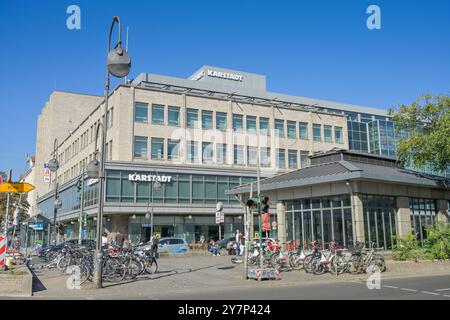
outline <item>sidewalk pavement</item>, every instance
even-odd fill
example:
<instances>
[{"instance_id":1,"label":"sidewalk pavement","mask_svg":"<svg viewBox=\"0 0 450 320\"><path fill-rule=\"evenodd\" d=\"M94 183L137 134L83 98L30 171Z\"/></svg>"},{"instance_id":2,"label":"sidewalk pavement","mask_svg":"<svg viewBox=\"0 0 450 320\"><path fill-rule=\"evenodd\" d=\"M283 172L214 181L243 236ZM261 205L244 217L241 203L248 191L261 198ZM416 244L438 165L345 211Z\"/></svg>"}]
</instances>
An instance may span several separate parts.
<instances>
[{"instance_id":1,"label":"sidewalk pavement","mask_svg":"<svg viewBox=\"0 0 450 320\"><path fill-rule=\"evenodd\" d=\"M189 293L203 291L215 291L215 294L220 296L220 290L239 288L257 288L299 285L311 285L316 283L366 281L369 276L365 274L359 275L344 274L338 276L330 274L319 275L307 274L303 271L286 271L281 273L281 280L265 281L243 280L243 264L232 264L230 256L215 257L211 256L177 256L180 258L163 257L158 260L159 270L158 274L139 276L137 280L118 284L114 283L104 283L104 289L68 289L66 282L69 276L61 274L59 270L48 270L44 269L35 271L34 295L33 299L156 299L173 294L185 294L189 300ZM450 275L450 261L440 262L423 261L419 262L407 262L387 261L387 271L382 274L382 279L446 274Z\"/></svg>"}]
</instances>

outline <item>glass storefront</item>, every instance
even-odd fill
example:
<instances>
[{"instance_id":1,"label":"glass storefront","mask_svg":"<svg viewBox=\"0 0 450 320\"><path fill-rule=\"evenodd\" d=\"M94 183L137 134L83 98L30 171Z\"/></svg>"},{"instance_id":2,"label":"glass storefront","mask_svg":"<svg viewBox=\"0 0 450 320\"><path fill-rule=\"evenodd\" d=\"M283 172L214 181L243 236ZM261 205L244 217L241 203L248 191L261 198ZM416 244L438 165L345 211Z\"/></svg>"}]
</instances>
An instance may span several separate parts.
<instances>
[{"instance_id":1,"label":"glass storefront","mask_svg":"<svg viewBox=\"0 0 450 320\"><path fill-rule=\"evenodd\" d=\"M365 236L366 246L369 246L370 243L375 242L377 248L391 249L393 244L394 238L396 234L395 209L395 197L364 195L363 195L364 224L365 230Z\"/></svg>"},{"instance_id":2,"label":"glass storefront","mask_svg":"<svg viewBox=\"0 0 450 320\"><path fill-rule=\"evenodd\" d=\"M162 183L160 189L152 190L152 182L142 181L129 181L129 174L134 174L136 171L113 171L109 170L107 173L106 194L106 202L127 202L136 203L140 202L171 203L200 204L214 204L220 201L226 204L234 204L239 203L233 198L225 195L226 190L242 184L248 183L256 179L251 177L240 177L226 176L165 173L165 175L172 176L171 181ZM149 172L142 173L136 172L139 174L150 174ZM152 174L158 174L153 172Z\"/></svg>"},{"instance_id":3,"label":"glass storefront","mask_svg":"<svg viewBox=\"0 0 450 320\"><path fill-rule=\"evenodd\" d=\"M413 233L418 241L420 238L421 244L427 237L427 233L425 229L431 226L435 223L436 207L435 200L429 199L415 198L411 198L410 203L411 225Z\"/></svg>"},{"instance_id":4,"label":"glass storefront","mask_svg":"<svg viewBox=\"0 0 450 320\"><path fill-rule=\"evenodd\" d=\"M189 216L159 216L155 215L153 219L154 225L154 232L158 233L160 237L175 237L184 238L189 243L198 242L202 234L207 239L219 240L219 225L215 223L215 216L197 216L193 215ZM129 239L134 243L142 241L146 242L150 239L151 233L151 219L144 216L135 216L137 218L129 217L128 224L128 229ZM243 230L243 220L237 216L229 217L225 217L225 221L221 226L220 235L222 239L234 236L236 229Z\"/></svg>"},{"instance_id":5,"label":"glass storefront","mask_svg":"<svg viewBox=\"0 0 450 320\"><path fill-rule=\"evenodd\" d=\"M286 235L288 240L293 240L298 243L307 244L314 240L318 240L321 244L334 241L340 246L345 246L353 239L351 207L349 194L340 196L308 199L297 199L285 202L286 208Z\"/></svg>"}]
</instances>

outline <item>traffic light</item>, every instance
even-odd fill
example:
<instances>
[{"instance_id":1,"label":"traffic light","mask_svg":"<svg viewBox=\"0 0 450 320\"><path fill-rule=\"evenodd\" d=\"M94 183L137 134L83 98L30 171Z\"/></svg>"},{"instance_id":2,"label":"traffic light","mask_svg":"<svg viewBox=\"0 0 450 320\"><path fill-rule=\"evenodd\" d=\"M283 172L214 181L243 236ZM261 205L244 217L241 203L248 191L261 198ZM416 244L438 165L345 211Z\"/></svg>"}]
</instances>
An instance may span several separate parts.
<instances>
[{"instance_id":1,"label":"traffic light","mask_svg":"<svg viewBox=\"0 0 450 320\"><path fill-rule=\"evenodd\" d=\"M257 197L253 197L248 199L246 203L247 207L251 210L254 210L258 212L261 208L262 213L267 213L269 209L269 197L266 196L261 194L259 198Z\"/></svg>"},{"instance_id":2,"label":"traffic light","mask_svg":"<svg viewBox=\"0 0 450 320\"><path fill-rule=\"evenodd\" d=\"M83 180L81 177L77 182L76 187L77 185L77 191L80 192L81 192Z\"/></svg>"}]
</instances>

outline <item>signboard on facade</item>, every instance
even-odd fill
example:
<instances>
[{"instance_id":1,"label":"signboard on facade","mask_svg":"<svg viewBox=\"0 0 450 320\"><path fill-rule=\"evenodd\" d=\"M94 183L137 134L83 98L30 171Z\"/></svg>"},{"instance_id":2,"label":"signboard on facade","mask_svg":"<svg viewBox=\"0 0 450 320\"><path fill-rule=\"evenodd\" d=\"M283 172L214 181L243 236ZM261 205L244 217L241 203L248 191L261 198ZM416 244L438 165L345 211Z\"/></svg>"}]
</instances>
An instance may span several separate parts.
<instances>
[{"instance_id":1,"label":"signboard on facade","mask_svg":"<svg viewBox=\"0 0 450 320\"><path fill-rule=\"evenodd\" d=\"M221 212L217 211L215 214L215 220L216 224L220 224L221 222Z\"/></svg>"},{"instance_id":2,"label":"signboard on facade","mask_svg":"<svg viewBox=\"0 0 450 320\"><path fill-rule=\"evenodd\" d=\"M98 179L88 179L87 182L87 186L90 186L96 184L98 181Z\"/></svg>"},{"instance_id":3,"label":"signboard on facade","mask_svg":"<svg viewBox=\"0 0 450 320\"><path fill-rule=\"evenodd\" d=\"M128 180L131 181L137 181L156 182L154 181L162 182L162 183L166 182L170 183L172 178L172 176L161 175L145 174L140 174L134 173L136 174L129 174L128 176Z\"/></svg>"},{"instance_id":4,"label":"signboard on facade","mask_svg":"<svg viewBox=\"0 0 450 320\"><path fill-rule=\"evenodd\" d=\"M214 70L207 70L207 74L209 77L213 77L231 80L243 82L243 75L225 72L218 71Z\"/></svg>"},{"instance_id":5,"label":"signboard on facade","mask_svg":"<svg viewBox=\"0 0 450 320\"><path fill-rule=\"evenodd\" d=\"M48 162L47 162L45 163L44 164L44 182L48 183L50 182L51 172L49 168L48 167Z\"/></svg>"}]
</instances>

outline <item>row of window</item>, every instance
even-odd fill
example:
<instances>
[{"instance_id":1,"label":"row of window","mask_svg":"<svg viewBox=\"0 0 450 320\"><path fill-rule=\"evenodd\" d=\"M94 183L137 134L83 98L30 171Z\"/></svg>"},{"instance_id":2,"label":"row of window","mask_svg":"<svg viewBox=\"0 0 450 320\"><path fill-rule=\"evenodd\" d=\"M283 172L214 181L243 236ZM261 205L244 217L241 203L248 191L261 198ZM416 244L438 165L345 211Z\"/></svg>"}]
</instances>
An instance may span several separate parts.
<instances>
[{"instance_id":1,"label":"row of window","mask_svg":"<svg viewBox=\"0 0 450 320\"><path fill-rule=\"evenodd\" d=\"M308 139L308 123L279 119L275 119L274 124L275 134L280 137L286 137L294 139ZM314 141L318 141L333 142L332 130L333 126L327 125L323 125L323 133L324 139L322 139L322 124L313 124L313 137ZM165 125L165 106L158 104L152 104L151 109L151 124ZM135 122L148 123L148 104L137 102L135 105ZM167 115L167 125L172 126L180 126L180 107L172 106L168 106ZM186 127L191 128L199 128L199 109L187 108L186 113ZM207 110L201 110L201 129L214 129L213 123L214 112ZM215 129L220 130L225 130L228 128L227 119L227 113L215 111ZM258 117L247 115L245 118L245 128L247 133L252 134L257 134L257 129ZM232 127L233 131L240 133L244 132L244 116L239 114L232 114ZM259 135L270 135L270 119L265 117L259 117ZM343 138L342 127L334 126L334 141L337 143L343 143Z\"/></svg>"},{"instance_id":2,"label":"row of window","mask_svg":"<svg viewBox=\"0 0 450 320\"><path fill-rule=\"evenodd\" d=\"M227 164L227 144L223 143L202 142L201 146L201 154L199 154L200 149L199 142L195 141L186 141L186 161L193 163L200 163L211 164ZM154 160L165 160L167 151L167 160L180 160L180 140L151 137L151 152L150 157ZM287 160L287 167L291 169L303 168L309 165L309 152L307 151L276 148L276 166L279 168L286 168L286 158ZM233 144L233 164L240 165L256 166L258 157L258 147L239 145ZM134 136L134 158L148 159L148 137ZM259 148L259 156L261 166L270 167L271 152L271 148L264 148Z\"/></svg>"},{"instance_id":3,"label":"row of window","mask_svg":"<svg viewBox=\"0 0 450 320\"><path fill-rule=\"evenodd\" d=\"M61 166L69 161L76 156L89 145L93 142L95 142L96 134L97 127L101 120L97 120L88 128L75 140L58 155L58 161ZM113 108L110 108L107 113L107 129L111 128L113 125ZM70 176L74 176L72 172L69 176L70 171L71 172L78 171L73 167L67 170L69 172L65 176L63 180L70 179ZM98 139L100 139L101 132L100 130Z\"/></svg>"}]
</instances>

